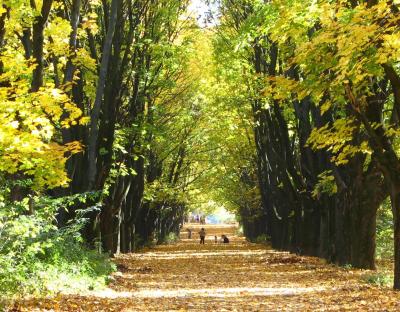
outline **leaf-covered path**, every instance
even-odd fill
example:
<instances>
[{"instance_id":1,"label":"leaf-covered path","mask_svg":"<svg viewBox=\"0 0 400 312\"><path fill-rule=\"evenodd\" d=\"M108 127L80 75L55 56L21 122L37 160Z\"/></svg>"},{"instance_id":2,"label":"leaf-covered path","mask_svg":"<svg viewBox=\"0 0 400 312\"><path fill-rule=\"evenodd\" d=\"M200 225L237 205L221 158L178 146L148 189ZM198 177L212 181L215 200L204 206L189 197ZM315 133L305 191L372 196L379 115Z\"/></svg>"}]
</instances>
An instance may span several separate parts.
<instances>
[{"instance_id":1,"label":"leaf-covered path","mask_svg":"<svg viewBox=\"0 0 400 312\"><path fill-rule=\"evenodd\" d=\"M369 272L340 268L325 264L317 258L302 257L282 252L277 252L261 245L246 242L243 237L234 237L234 227L224 227L206 226L207 235L205 246L199 245L197 239L199 226L192 226L194 235L192 240L186 239L187 233L181 233L181 241L176 244L159 246L139 253L120 256L117 260L119 270L114 276L109 289L84 295L61 295L53 299L23 302L16 310L23 311L400 311L400 294L388 289L381 289L361 281L361 276ZM231 239L230 244L214 244L214 235L227 234Z\"/></svg>"}]
</instances>

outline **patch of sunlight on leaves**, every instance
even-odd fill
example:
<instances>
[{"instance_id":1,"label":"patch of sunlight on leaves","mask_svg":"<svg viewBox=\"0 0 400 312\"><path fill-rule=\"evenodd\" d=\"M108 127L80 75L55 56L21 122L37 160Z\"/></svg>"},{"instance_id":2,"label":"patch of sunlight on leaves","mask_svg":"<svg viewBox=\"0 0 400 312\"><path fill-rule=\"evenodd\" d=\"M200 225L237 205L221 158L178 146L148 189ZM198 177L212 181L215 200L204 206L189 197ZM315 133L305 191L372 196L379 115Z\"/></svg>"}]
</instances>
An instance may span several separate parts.
<instances>
[{"instance_id":1,"label":"patch of sunlight on leaves","mask_svg":"<svg viewBox=\"0 0 400 312\"><path fill-rule=\"evenodd\" d=\"M248 296L263 296L286 295L290 295L314 292L322 292L326 287L310 287L306 288L302 287L296 288L282 287L278 288L270 287L266 288L260 287L233 287L231 288L227 287L225 288L202 288L198 289L182 288L172 290L156 289L144 289L133 292L117 292L110 290L108 290L96 293L99 297L110 298L138 297L143 298L166 298L189 297L219 297L223 298L225 297Z\"/></svg>"}]
</instances>

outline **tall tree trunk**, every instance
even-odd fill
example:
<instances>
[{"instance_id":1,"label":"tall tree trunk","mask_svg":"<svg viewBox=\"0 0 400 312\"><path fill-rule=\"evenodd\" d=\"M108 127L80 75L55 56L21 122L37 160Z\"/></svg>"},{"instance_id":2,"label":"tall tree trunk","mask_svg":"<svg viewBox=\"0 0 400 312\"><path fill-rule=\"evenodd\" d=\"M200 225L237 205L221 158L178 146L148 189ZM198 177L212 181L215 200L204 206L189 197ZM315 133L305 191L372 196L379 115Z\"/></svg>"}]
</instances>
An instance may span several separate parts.
<instances>
[{"instance_id":1,"label":"tall tree trunk","mask_svg":"<svg viewBox=\"0 0 400 312\"><path fill-rule=\"evenodd\" d=\"M104 91L109 61L111 53L112 44L117 18L117 14L120 0L112 0L110 17L106 37L103 45L102 54L96 91L96 95L91 114L91 127L88 142L88 180L87 189L92 190L95 186L97 170L96 160L97 152L97 145L99 129L99 116L101 107L103 100Z\"/></svg>"},{"instance_id":2,"label":"tall tree trunk","mask_svg":"<svg viewBox=\"0 0 400 312\"><path fill-rule=\"evenodd\" d=\"M4 39L6 31L5 25L6 19L9 13L9 11L10 9L3 4L2 7L5 11L0 16L0 54L1 54L4 47L5 41ZM4 69L4 65L2 60L0 60L0 75L3 74ZM2 82L0 83L0 87L4 86L8 83Z\"/></svg>"},{"instance_id":3,"label":"tall tree trunk","mask_svg":"<svg viewBox=\"0 0 400 312\"><path fill-rule=\"evenodd\" d=\"M69 46L69 50L70 56L68 59L65 70L64 74L63 85L72 81L76 66L73 63L72 56L75 55L77 44L77 33L79 22L81 4L81 0L72 0L72 6L70 16L70 23L72 30L70 35Z\"/></svg>"},{"instance_id":4,"label":"tall tree trunk","mask_svg":"<svg viewBox=\"0 0 400 312\"><path fill-rule=\"evenodd\" d=\"M32 55L35 60L36 66L33 72L31 87L31 91L34 92L38 91L43 84L43 74L44 62L43 58L44 38L44 29L52 6L53 0L43 0L41 11L40 15L35 18L33 25L32 40L33 44L32 51Z\"/></svg>"},{"instance_id":5,"label":"tall tree trunk","mask_svg":"<svg viewBox=\"0 0 400 312\"><path fill-rule=\"evenodd\" d=\"M360 168L360 174L357 180L353 185L354 199L352 203L353 205L350 212L351 218L351 263L354 267L366 269L375 269L375 253L376 217L377 211L382 202L387 195L380 172L376 169L375 162L371 162L370 167L366 172Z\"/></svg>"},{"instance_id":6,"label":"tall tree trunk","mask_svg":"<svg viewBox=\"0 0 400 312\"><path fill-rule=\"evenodd\" d=\"M387 153L393 156L385 155L386 166L382 167L385 180L388 189L391 202L392 211L393 215L393 227L394 233L393 237L394 241L394 281L393 288L400 291L400 173L399 164L395 162L396 157L394 153Z\"/></svg>"},{"instance_id":7,"label":"tall tree trunk","mask_svg":"<svg viewBox=\"0 0 400 312\"><path fill-rule=\"evenodd\" d=\"M392 187L390 194L391 201L394 221L394 266L394 289L400 290L400 184Z\"/></svg>"}]
</instances>

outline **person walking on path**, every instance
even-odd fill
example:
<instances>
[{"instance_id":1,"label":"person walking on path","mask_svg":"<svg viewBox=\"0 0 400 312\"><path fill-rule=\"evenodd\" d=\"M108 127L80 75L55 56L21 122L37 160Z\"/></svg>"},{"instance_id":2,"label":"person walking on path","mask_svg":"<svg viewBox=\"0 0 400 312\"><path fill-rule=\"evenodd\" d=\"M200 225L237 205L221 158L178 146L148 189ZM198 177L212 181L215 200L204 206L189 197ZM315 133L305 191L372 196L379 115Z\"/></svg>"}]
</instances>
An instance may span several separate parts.
<instances>
[{"instance_id":1,"label":"person walking on path","mask_svg":"<svg viewBox=\"0 0 400 312\"><path fill-rule=\"evenodd\" d=\"M205 239L206 233L204 228L201 228L200 233L199 231L200 240L200 244L205 244Z\"/></svg>"},{"instance_id":2,"label":"person walking on path","mask_svg":"<svg viewBox=\"0 0 400 312\"><path fill-rule=\"evenodd\" d=\"M191 239L192 237L192 230L189 228L187 228L188 235L188 239Z\"/></svg>"}]
</instances>

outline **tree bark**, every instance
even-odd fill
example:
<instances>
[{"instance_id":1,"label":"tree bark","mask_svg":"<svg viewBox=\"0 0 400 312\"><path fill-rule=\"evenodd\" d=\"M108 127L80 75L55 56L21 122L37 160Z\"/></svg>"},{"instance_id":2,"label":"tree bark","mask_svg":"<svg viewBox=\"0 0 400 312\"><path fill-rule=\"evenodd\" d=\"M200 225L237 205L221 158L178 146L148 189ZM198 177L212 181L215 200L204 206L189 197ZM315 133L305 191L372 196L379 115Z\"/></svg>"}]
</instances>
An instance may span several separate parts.
<instances>
[{"instance_id":1,"label":"tree bark","mask_svg":"<svg viewBox=\"0 0 400 312\"><path fill-rule=\"evenodd\" d=\"M87 190L92 190L95 186L97 170L96 160L97 158L97 147L99 128L99 119L100 111L103 99L105 84L110 56L117 17L117 13L120 0L112 0L111 7L110 19L105 40L103 45L102 54L96 91L96 95L91 114L91 127L88 142L88 177Z\"/></svg>"},{"instance_id":2,"label":"tree bark","mask_svg":"<svg viewBox=\"0 0 400 312\"><path fill-rule=\"evenodd\" d=\"M73 79L74 73L76 68L72 60L73 57L70 55L75 55L77 44L77 31L79 23L80 12L81 4L81 0L73 0L71 12L70 17L70 22L72 30L70 35L69 46L69 50L70 56L67 62L64 74L63 84L70 83Z\"/></svg>"},{"instance_id":3,"label":"tree bark","mask_svg":"<svg viewBox=\"0 0 400 312\"><path fill-rule=\"evenodd\" d=\"M32 55L35 60L36 66L33 72L31 87L31 91L34 92L38 91L43 84L43 74L44 62L43 58L44 38L44 29L52 6L53 0L43 0L40 16L36 17L33 24L32 41L33 45L32 50Z\"/></svg>"}]
</instances>

